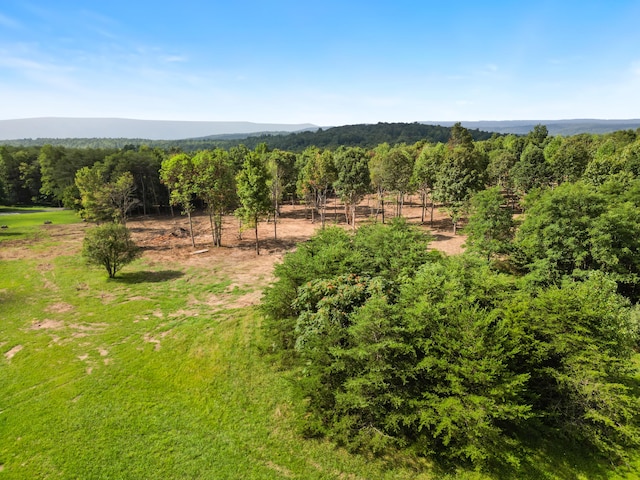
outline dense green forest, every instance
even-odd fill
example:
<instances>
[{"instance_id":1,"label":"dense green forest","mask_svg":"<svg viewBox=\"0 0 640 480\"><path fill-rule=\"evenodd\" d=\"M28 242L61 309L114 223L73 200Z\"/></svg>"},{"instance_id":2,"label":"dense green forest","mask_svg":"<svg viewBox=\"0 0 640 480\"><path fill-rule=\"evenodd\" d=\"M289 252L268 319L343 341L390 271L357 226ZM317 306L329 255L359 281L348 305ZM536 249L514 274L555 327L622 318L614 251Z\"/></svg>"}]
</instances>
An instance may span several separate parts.
<instances>
[{"instance_id":1,"label":"dense green forest","mask_svg":"<svg viewBox=\"0 0 640 480\"><path fill-rule=\"evenodd\" d=\"M451 128L417 123L379 123L369 124L351 125L293 133L270 133L246 135L240 134L227 134L178 140L149 140L134 138L46 138L7 140L0 141L0 145L19 146L42 146L46 144L70 148L117 149L137 147L144 145L169 151L179 151L190 152L207 149L222 148L226 149L243 144L252 150L261 143L266 143L271 148L299 152L310 146L334 149L340 146L359 146L365 148L372 148L381 143L388 143L392 145L400 143L414 143L419 141L438 142L447 142ZM491 137L492 133L476 130L470 130L474 140L484 140Z\"/></svg>"},{"instance_id":2,"label":"dense green forest","mask_svg":"<svg viewBox=\"0 0 640 480\"><path fill-rule=\"evenodd\" d=\"M397 448L441 462L468 463L481 469L515 468L542 444L580 445L585 454L617 465L637 455L639 392L637 363L640 287L640 132L628 130L601 135L550 136L541 124L525 136L493 136L480 140L459 124L447 131L447 139L362 145L307 146L300 151L280 149L265 141L252 148L242 145L188 153L146 146L117 149L78 149L47 145L40 147L0 147L0 200L6 204L50 204L77 208L89 220L113 220L124 223L131 212L151 214L174 204L189 215L200 208L210 214L213 245L220 245L222 216L234 212L255 229L265 214L277 216L281 202L299 199L307 204L314 220L324 223L327 197L340 197L353 232L327 227L287 256L276 269L277 281L266 291L263 308L269 348L295 377L307 404L299 422L304 436L326 436L354 450L381 454ZM453 229L463 227L468 236L466 254L450 258L429 250L429 235L402 220L403 201L408 193L418 193L423 208L422 223L428 223L435 207L448 211ZM367 194L377 197L377 221L356 226L356 207Z\"/></svg>"}]
</instances>

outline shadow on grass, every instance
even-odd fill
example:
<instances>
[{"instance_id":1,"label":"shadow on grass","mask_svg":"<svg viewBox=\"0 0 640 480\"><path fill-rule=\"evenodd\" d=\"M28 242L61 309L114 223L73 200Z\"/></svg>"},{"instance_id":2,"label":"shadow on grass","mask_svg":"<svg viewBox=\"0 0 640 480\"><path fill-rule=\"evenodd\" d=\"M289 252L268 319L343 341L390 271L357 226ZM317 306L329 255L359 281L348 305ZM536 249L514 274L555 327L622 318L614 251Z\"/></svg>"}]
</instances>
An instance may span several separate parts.
<instances>
[{"instance_id":1,"label":"shadow on grass","mask_svg":"<svg viewBox=\"0 0 640 480\"><path fill-rule=\"evenodd\" d=\"M637 478L637 476L624 476L631 472L623 461L614 461L598 455L588 446L564 440L561 435L550 436L529 430L527 437L520 441L513 439L497 442L489 447L485 460L474 466L472 462L457 458L447 458L447 447L439 447L430 455L423 456L415 451L407 450L396 450L392 447L381 455L360 453L383 461L389 470L400 469L413 470L417 472L428 471L434 476L428 477L446 480L463 479L512 480L538 480L571 479L607 480L615 471L622 478Z\"/></svg>"},{"instance_id":2,"label":"shadow on grass","mask_svg":"<svg viewBox=\"0 0 640 480\"><path fill-rule=\"evenodd\" d=\"M24 235L24 232L15 232L0 231L0 238L17 236L22 235Z\"/></svg>"},{"instance_id":3,"label":"shadow on grass","mask_svg":"<svg viewBox=\"0 0 640 480\"><path fill-rule=\"evenodd\" d=\"M496 480L509 480L514 479L527 480L587 478L591 480L606 480L616 469L620 473L624 473L624 465L599 456L587 446L569 442L558 437L552 438L542 438L533 433L530 437L517 445L497 447L493 455L489 457L481 470L488 478ZM434 470L439 478L457 478L456 474L462 471L473 472L473 465L462 466L458 463L440 459L434 459Z\"/></svg>"},{"instance_id":4,"label":"shadow on grass","mask_svg":"<svg viewBox=\"0 0 640 480\"><path fill-rule=\"evenodd\" d=\"M261 239L259 243L261 254L277 253L294 249L299 244L309 239L305 236L299 236L297 237L290 237L274 239L273 238ZM245 251L255 250L255 240L247 235L246 235L235 248Z\"/></svg>"},{"instance_id":5,"label":"shadow on grass","mask_svg":"<svg viewBox=\"0 0 640 480\"><path fill-rule=\"evenodd\" d=\"M63 209L50 208L52 209L37 209L25 207L26 208L14 207L0 207L0 215L24 214L33 213L40 213L61 210Z\"/></svg>"},{"instance_id":6,"label":"shadow on grass","mask_svg":"<svg viewBox=\"0 0 640 480\"><path fill-rule=\"evenodd\" d=\"M184 276L183 272L175 270L165 270L161 271L143 271L128 273L127 272L119 274L112 280L121 283L128 284L151 283L158 283L173 280Z\"/></svg>"}]
</instances>

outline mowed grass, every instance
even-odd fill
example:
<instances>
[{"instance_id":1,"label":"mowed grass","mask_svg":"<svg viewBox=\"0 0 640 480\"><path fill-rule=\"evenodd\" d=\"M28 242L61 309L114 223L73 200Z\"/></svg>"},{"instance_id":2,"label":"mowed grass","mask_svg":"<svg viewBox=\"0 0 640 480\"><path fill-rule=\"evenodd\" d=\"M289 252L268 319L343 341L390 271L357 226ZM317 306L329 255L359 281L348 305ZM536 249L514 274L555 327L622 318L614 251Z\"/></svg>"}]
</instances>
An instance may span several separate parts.
<instances>
[{"instance_id":1,"label":"mowed grass","mask_svg":"<svg viewBox=\"0 0 640 480\"><path fill-rule=\"evenodd\" d=\"M87 268L79 256L62 256L49 259L0 261L0 479L72 478L79 479L392 479L490 478L473 471L433 469L428 462L405 457L377 459L351 454L324 440L305 440L296 433L295 418L300 414L302 399L296 398L293 374L282 372L262 350L261 319L254 307L235 309L224 304L224 298L235 295L228 278L218 274L214 265L207 268L145 262L144 258L125 268L119 279L107 280L105 271ZM529 476L520 474L518 478L637 478L619 470L579 468L586 473L577 474L571 459L559 452L556 458L536 460L545 466ZM218 294L223 303L209 301Z\"/></svg>"},{"instance_id":2,"label":"mowed grass","mask_svg":"<svg viewBox=\"0 0 640 480\"><path fill-rule=\"evenodd\" d=\"M45 263L40 260L0 261L0 478L161 479L174 478L231 479L242 478L430 478L407 466L389 471L386 463L348 454L326 442L302 440L293 430L294 401L290 382L260 351L260 317L253 308L234 309L223 306L210 307L205 300L223 292L234 295L227 279L216 276L215 268L209 270L147 264L143 259L126 268L120 279L106 280L106 272L88 268L78 256L62 256Z\"/></svg>"},{"instance_id":3,"label":"mowed grass","mask_svg":"<svg viewBox=\"0 0 640 480\"><path fill-rule=\"evenodd\" d=\"M65 210L56 208L36 207L10 207L0 206L0 226L4 226L7 228L0 228L0 243L9 240L19 240L29 238L37 238L46 232L46 227L45 222L50 222L54 225L66 224L79 222L80 218L77 213L71 210Z\"/></svg>"}]
</instances>

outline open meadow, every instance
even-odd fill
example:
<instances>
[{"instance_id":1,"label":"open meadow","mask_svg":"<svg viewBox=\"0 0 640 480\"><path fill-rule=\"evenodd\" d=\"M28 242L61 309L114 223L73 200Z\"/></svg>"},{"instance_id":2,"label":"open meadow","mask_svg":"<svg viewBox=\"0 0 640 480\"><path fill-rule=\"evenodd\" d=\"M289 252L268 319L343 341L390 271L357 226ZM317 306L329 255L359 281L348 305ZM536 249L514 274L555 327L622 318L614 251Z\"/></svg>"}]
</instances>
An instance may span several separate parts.
<instances>
[{"instance_id":1,"label":"open meadow","mask_svg":"<svg viewBox=\"0 0 640 480\"><path fill-rule=\"evenodd\" d=\"M351 454L323 440L305 440L296 433L294 418L303 405L292 389L293 375L281 371L265 352L258 306L263 288L272 280L273 267L295 244L308 238L319 225L304 219L304 211L287 209L278 225L278 241L273 239L273 225L261 224L262 256L254 255L251 231L238 240L235 219L227 219L221 248L212 248L207 217L196 216L197 249L190 247L185 217L137 218L127 223L137 243L145 249L142 258L123 269L114 280L107 280L105 270L87 266L80 255L83 235L91 225L75 221L66 211L37 212L1 217L8 228L0 231L0 479L70 478L87 479L241 479L386 479L490 478L474 472L438 469L425 461L408 458L372 458ZM631 471L610 472L588 464L575 465L577 456L559 452L557 458L533 458L530 478L634 478ZM439 216L433 245L451 253L459 252L464 236L452 237L445 220Z\"/></svg>"}]
</instances>

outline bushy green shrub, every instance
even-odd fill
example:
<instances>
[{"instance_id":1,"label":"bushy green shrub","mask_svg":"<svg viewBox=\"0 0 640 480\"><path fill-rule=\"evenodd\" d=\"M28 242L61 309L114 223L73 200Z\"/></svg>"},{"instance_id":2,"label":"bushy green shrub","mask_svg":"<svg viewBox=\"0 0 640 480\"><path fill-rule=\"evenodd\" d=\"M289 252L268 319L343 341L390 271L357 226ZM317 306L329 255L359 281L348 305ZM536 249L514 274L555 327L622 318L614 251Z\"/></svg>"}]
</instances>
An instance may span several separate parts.
<instances>
[{"instance_id":1,"label":"bushy green shrub","mask_svg":"<svg viewBox=\"0 0 640 480\"><path fill-rule=\"evenodd\" d=\"M82 253L89 263L102 266L106 269L110 278L115 277L116 273L124 266L130 263L141 255L141 250L135 244L131 238L129 230L122 224L108 223L93 228L87 231L83 244L83 249Z\"/></svg>"},{"instance_id":2,"label":"bushy green shrub","mask_svg":"<svg viewBox=\"0 0 640 480\"><path fill-rule=\"evenodd\" d=\"M555 438L561 436L616 461L626 455L626 448L638 445L637 409L640 404L630 385L632 381L631 356L638 332L627 300L616 293L616 284L603 273L594 272L579 282L532 288L531 284L492 270L486 260L476 256L444 257L427 252L428 240L408 224L397 222L390 225L369 225L351 236L339 230L326 230L288 256L276 271L278 279L264 294L267 332L274 340L274 349L290 353L300 368L298 387L308 402L302 431L310 435L325 434L351 449L382 452L389 448L407 448L419 454L455 462L468 462L478 467L499 462L518 463L517 453L533 432Z\"/></svg>"}]
</instances>

